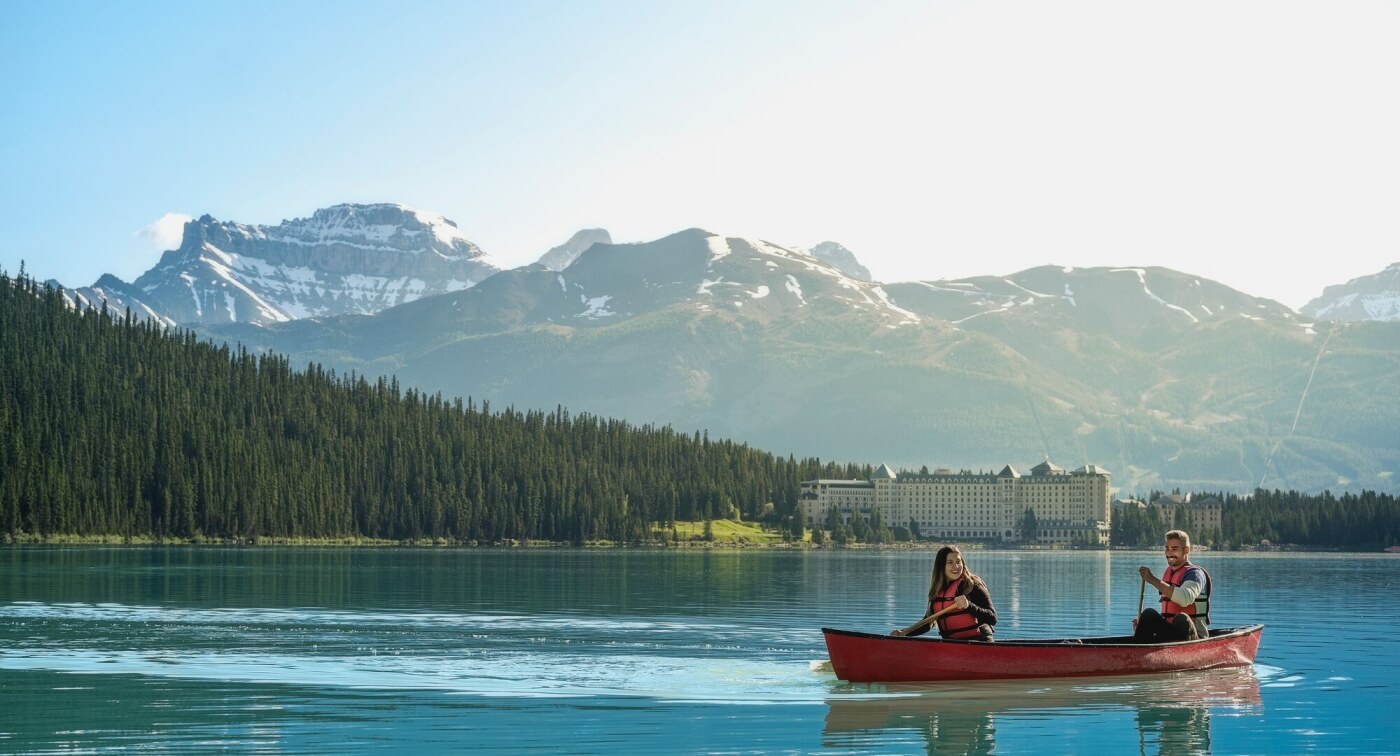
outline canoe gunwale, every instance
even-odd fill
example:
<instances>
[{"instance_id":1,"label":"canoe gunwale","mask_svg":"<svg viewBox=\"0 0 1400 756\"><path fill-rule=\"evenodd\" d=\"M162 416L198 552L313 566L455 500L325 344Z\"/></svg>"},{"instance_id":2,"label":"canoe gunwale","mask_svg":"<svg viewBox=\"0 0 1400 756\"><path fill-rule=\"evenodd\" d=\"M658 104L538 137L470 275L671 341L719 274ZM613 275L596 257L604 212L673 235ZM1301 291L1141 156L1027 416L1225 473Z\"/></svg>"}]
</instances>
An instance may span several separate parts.
<instances>
[{"instance_id":1,"label":"canoe gunwale","mask_svg":"<svg viewBox=\"0 0 1400 756\"><path fill-rule=\"evenodd\" d=\"M895 636L823 627L821 631L824 635L831 634L862 638L879 639L894 642L930 643L979 647L993 646L1006 647L1041 647L1050 646L1056 648L1133 648L1154 647L1161 648L1182 647L1215 642L1248 635L1263 630L1264 624L1249 625L1211 630L1209 637L1190 640L1149 643L1136 642L1132 636L1115 636L1080 638L1026 639L995 640L991 643L978 640L945 639L935 636Z\"/></svg>"}]
</instances>

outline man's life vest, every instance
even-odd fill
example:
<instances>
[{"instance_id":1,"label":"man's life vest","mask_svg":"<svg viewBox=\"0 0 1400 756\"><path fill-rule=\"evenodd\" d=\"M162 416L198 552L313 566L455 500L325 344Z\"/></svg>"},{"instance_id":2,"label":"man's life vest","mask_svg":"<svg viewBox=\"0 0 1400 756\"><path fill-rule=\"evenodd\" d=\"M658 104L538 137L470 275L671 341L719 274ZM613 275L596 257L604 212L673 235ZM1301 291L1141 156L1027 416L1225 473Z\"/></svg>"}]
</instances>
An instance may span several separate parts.
<instances>
[{"instance_id":1,"label":"man's life vest","mask_svg":"<svg viewBox=\"0 0 1400 756\"><path fill-rule=\"evenodd\" d=\"M940 618L936 621L942 637L950 639L980 639L979 623L969 610L962 610L953 612ZM931 603L931 613L935 613L951 605L956 597L962 580L961 578L948 585Z\"/></svg>"},{"instance_id":2,"label":"man's life vest","mask_svg":"<svg viewBox=\"0 0 1400 756\"><path fill-rule=\"evenodd\" d=\"M1164 597L1161 601L1161 616L1169 622L1178 614L1185 614L1209 624L1209 602L1212 586L1212 580L1205 569L1187 562L1175 569L1168 567L1162 577L1162 581L1174 587L1179 587L1184 583L1187 572L1192 568L1199 570L1205 579L1200 593L1193 604L1183 607Z\"/></svg>"}]
</instances>

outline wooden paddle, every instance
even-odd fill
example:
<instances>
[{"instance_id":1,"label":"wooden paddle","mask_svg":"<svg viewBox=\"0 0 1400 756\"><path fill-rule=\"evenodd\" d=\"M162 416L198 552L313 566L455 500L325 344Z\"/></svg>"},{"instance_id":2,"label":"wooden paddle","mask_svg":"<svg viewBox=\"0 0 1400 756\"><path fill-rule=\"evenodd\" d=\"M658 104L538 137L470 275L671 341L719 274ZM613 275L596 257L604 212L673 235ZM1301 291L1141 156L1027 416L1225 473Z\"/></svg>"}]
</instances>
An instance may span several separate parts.
<instances>
[{"instance_id":1,"label":"wooden paddle","mask_svg":"<svg viewBox=\"0 0 1400 756\"><path fill-rule=\"evenodd\" d=\"M1135 624L1142 614L1145 592L1146 580L1144 577L1140 584L1140 591L1138 608L1134 620Z\"/></svg>"},{"instance_id":2,"label":"wooden paddle","mask_svg":"<svg viewBox=\"0 0 1400 756\"><path fill-rule=\"evenodd\" d=\"M894 631L892 635L899 637L906 636L923 626L935 621L945 615L957 610L956 605L951 605L935 613L927 616L918 622L904 629Z\"/></svg>"}]
</instances>

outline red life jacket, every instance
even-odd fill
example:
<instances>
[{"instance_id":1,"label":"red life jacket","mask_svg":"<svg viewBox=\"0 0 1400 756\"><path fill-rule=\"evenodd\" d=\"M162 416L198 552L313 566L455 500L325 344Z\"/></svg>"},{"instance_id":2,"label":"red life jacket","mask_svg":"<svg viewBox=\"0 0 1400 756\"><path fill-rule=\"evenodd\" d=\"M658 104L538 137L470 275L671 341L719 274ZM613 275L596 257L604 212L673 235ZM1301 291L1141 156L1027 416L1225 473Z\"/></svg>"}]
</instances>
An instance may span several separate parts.
<instances>
[{"instance_id":1,"label":"red life jacket","mask_svg":"<svg viewBox=\"0 0 1400 756\"><path fill-rule=\"evenodd\" d=\"M1178 588L1185 582L1185 577L1189 569L1193 567L1199 570L1205 578L1205 582L1195 602L1188 606L1183 607L1171 601L1165 597L1161 599L1161 616L1170 622L1177 614L1185 614L1194 618L1198 618L1209 624L1209 602L1212 585L1212 581L1208 573L1205 569L1187 562L1175 569L1168 567L1162 577L1163 582Z\"/></svg>"},{"instance_id":2,"label":"red life jacket","mask_svg":"<svg viewBox=\"0 0 1400 756\"><path fill-rule=\"evenodd\" d=\"M979 622L967 609L949 613L936 621L941 637L951 639L980 639ZM930 613L935 613L952 604L957 595L961 582L961 578L949 585L936 597L930 603Z\"/></svg>"}]
</instances>

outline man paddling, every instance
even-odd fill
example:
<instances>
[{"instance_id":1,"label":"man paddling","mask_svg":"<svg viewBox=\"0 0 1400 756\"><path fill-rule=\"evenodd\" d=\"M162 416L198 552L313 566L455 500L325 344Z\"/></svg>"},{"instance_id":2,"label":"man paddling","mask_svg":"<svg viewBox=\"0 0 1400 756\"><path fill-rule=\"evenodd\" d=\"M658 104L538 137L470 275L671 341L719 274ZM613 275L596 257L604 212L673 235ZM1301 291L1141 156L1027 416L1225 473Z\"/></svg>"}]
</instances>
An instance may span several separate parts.
<instances>
[{"instance_id":1,"label":"man paddling","mask_svg":"<svg viewBox=\"0 0 1400 756\"><path fill-rule=\"evenodd\" d=\"M1207 572L1189 561L1191 547L1188 534L1181 530L1170 530L1165 537L1165 555L1167 567L1161 579L1154 577L1150 568L1143 566L1139 570L1144 582L1154 587L1160 594L1161 610L1147 608L1134 622L1136 639L1147 643L1190 640L1207 636L1209 620L1209 598L1212 592L1211 578Z\"/></svg>"}]
</instances>

